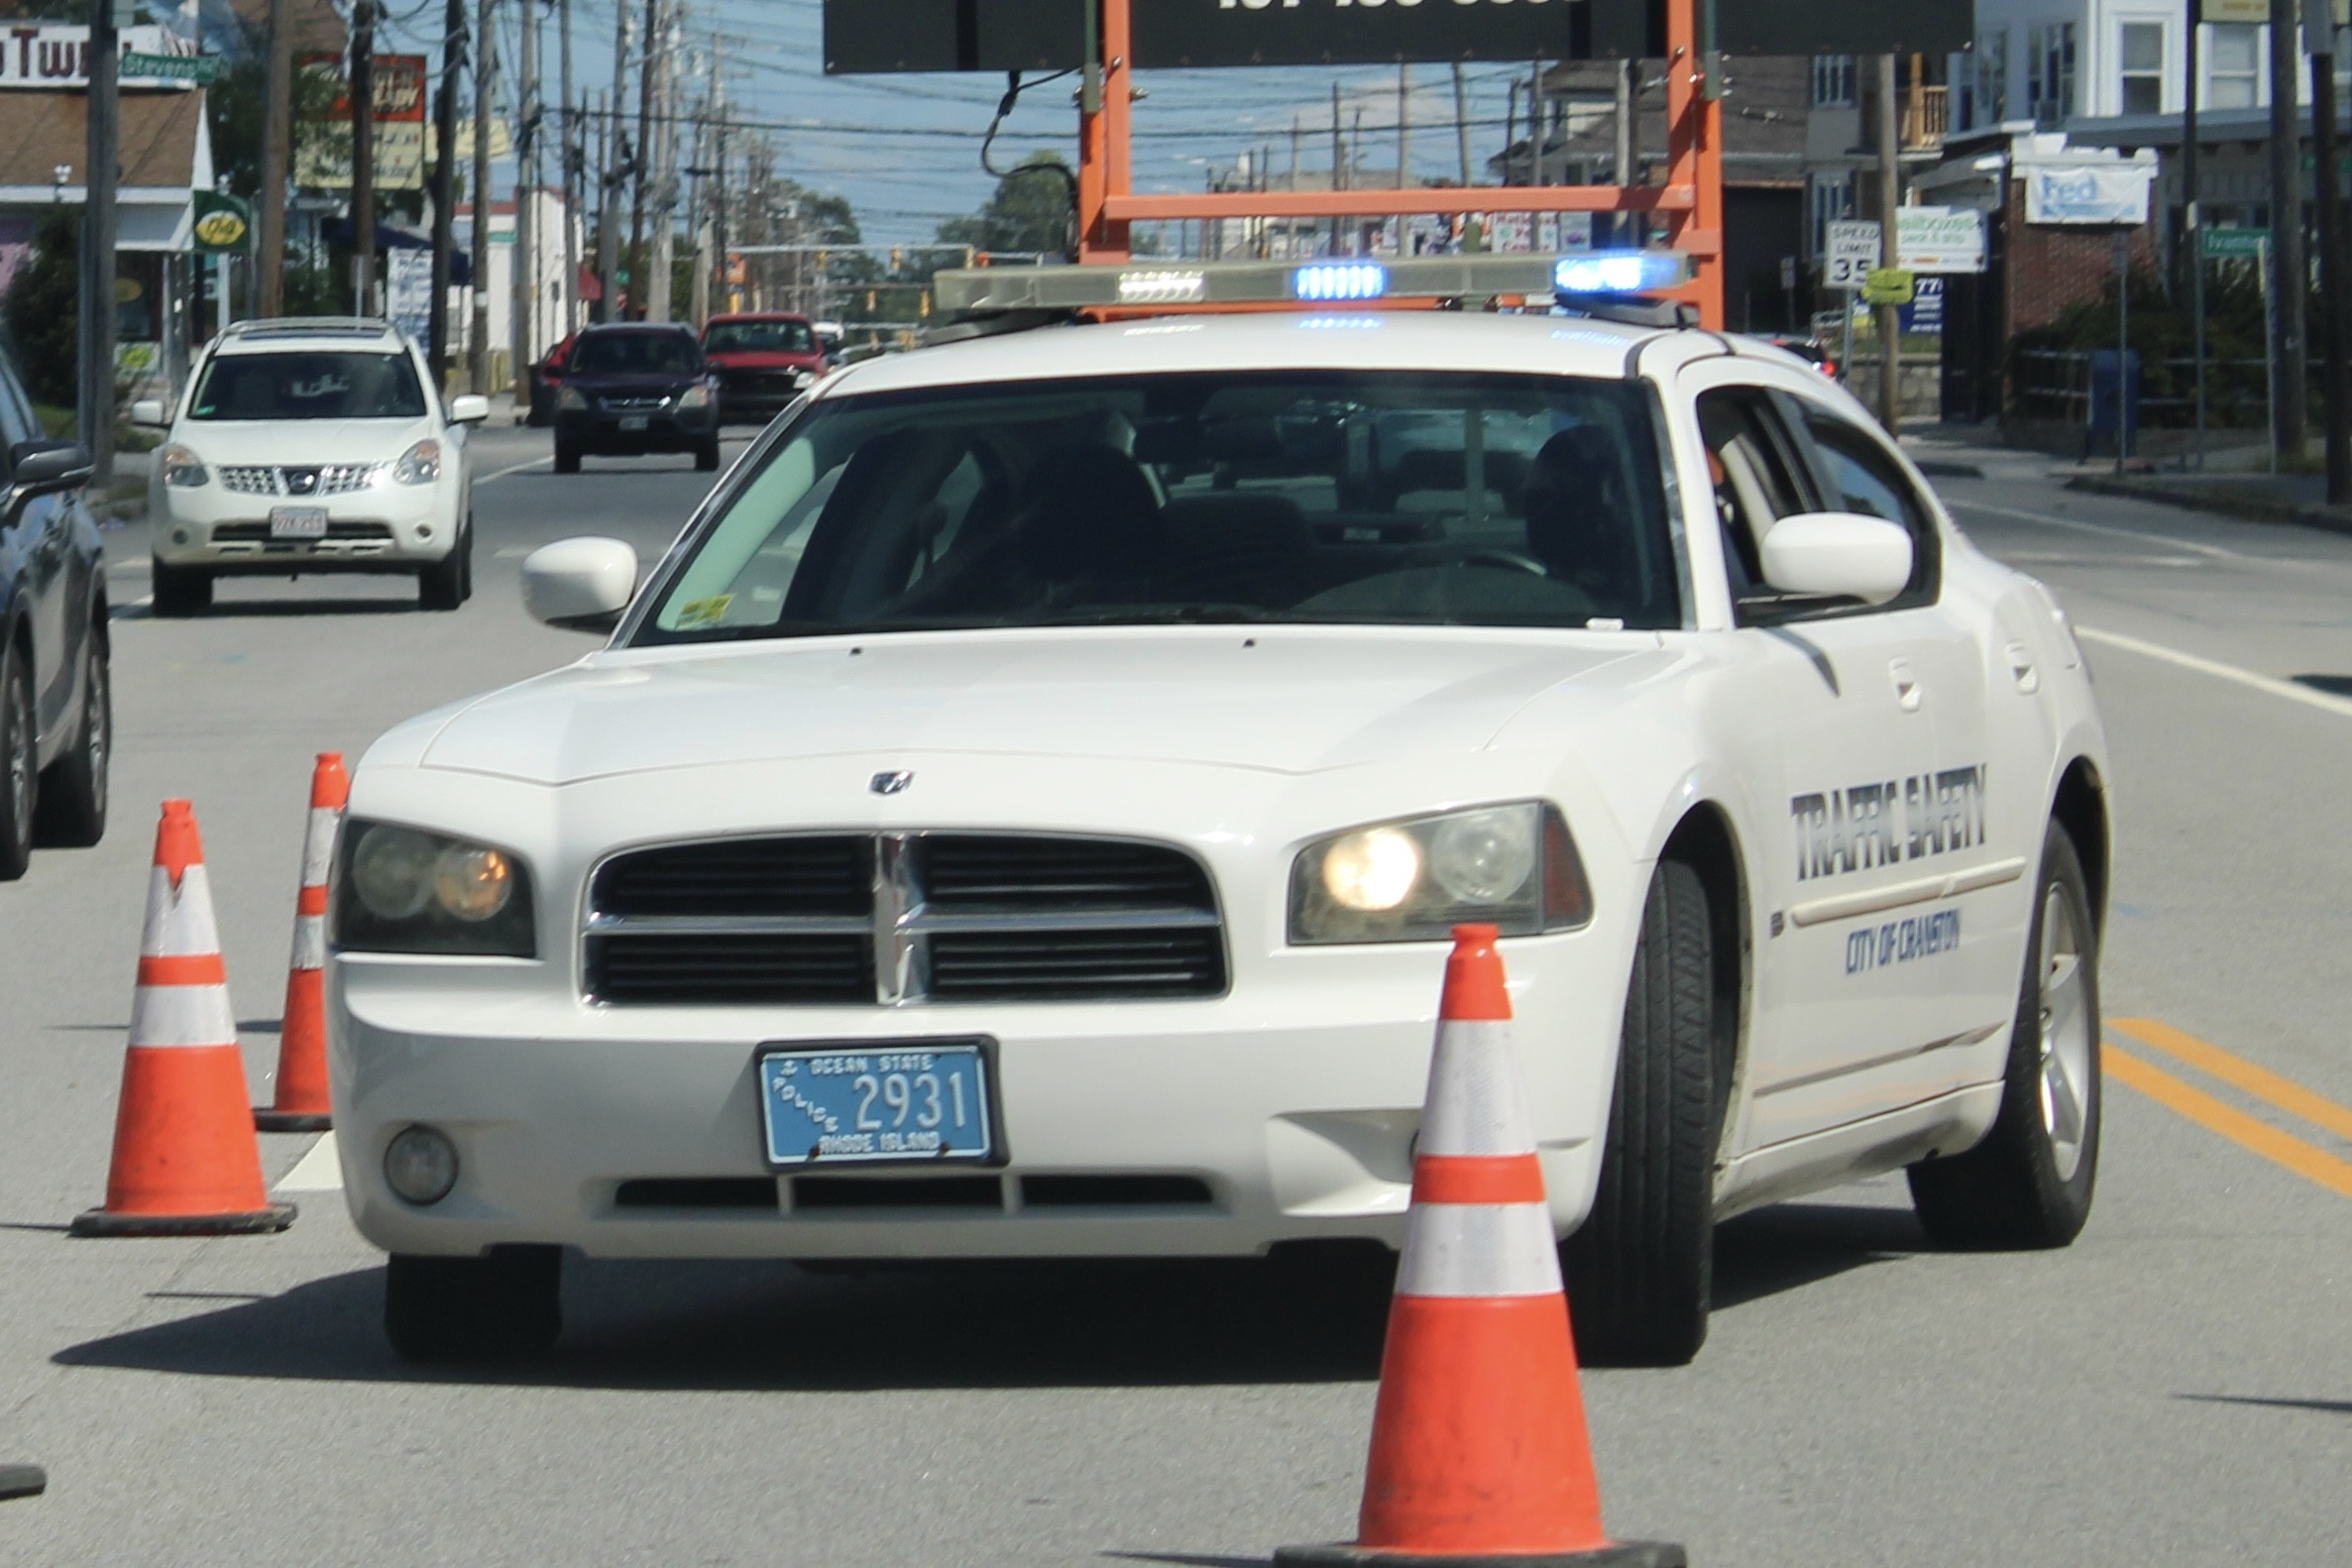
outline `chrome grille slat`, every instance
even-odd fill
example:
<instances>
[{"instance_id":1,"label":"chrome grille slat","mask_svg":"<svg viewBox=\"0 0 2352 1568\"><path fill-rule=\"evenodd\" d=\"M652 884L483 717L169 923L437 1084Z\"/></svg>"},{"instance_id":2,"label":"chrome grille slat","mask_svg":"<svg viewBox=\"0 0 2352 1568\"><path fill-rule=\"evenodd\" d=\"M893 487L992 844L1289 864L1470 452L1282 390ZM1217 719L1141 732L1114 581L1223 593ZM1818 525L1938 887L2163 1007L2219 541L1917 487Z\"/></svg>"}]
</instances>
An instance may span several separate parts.
<instances>
[{"instance_id":1,"label":"chrome grille slat","mask_svg":"<svg viewBox=\"0 0 2352 1568\"><path fill-rule=\"evenodd\" d=\"M236 494L279 497L296 496L301 499L352 494L373 488L392 466L384 463L346 464L292 465L307 487L298 489L287 480L287 467L270 465L231 465L220 468L224 489Z\"/></svg>"},{"instance_id":2,"label":"chrome grille slat","mask_svg":"<svg viewBox=\"0 0 2352 1568\"><path fill-rule=\"evenodd\" d=\"M1226 985L1222 923L1206 868L1177 848L1141 842L1011 835L895 833L792 836L694 842L621 852L594 871L584 937L589 995L611 1004L739 1003L899 1005L937 1000L1110 1000L1218 995ZM847 969L853 952L859 968L853 997Z\"/></svg>"}]
</instances>

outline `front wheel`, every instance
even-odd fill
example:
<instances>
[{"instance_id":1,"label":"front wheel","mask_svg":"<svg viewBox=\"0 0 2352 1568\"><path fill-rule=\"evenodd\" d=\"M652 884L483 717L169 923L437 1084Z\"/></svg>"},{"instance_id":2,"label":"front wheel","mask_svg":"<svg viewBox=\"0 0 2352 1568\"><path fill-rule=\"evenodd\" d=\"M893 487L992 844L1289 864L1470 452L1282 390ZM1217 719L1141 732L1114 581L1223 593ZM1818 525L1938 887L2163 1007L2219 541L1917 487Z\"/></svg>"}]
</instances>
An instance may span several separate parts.
<instances>
[{"instance_id":1,"label":"front wheel","mask_svg":"<svg viewBox=\"0 0 2352 1568\"><path fill-rule=\"evenodd\" d=\"M453 1258L393 1254L386 1262L385 1328L393 1349L402 1359L414 1362L484 1361L534 1356L549 1349L560 1335L561 1249L550 1246L496 1247L484 1256Z\"/></svg>"},{"instance_id":2,"label":"front wheel","mask_svg":"<svg viewBox=\"0 0 2352 1568\"><path fill-rule=\"evenodd\" d=\"M1668 859L1659 863L1647 893L1627 998L1600 1179L1592 1211L1581 1228L1562 1245L1562 1261L1579 1358L1586 1365L1670 1366L1689 1363L1705 1340L1711 1303L1714 1165L1722 1119L1723 1086L1717 1082L1718 1007L1712 919L1706 887L1692 866Z\"/></svg>"},{"instance_id":3,"label":"front wheel","mask_svg":"<svg viewBox=\"0 0 2352 1568\"><path fill-rule=\"evenodd\" d=\"M31 676L20 648L12 641L0 647L0 882L18 880L30 867L38 788L36 724Z\"/></svg>"},{"instance_id":4,"label":"front wheel","mask_svg":"<svg viewBox=\"0 0 2352 1568\"><path fill-rule=\"evenodd\" d=\"M447 556L423 569L419 575L419 606L429 612L448 612L458 610L471 596L472 531L470 527L462 530Z\"/></svg>"},{"instance_id":5,"label":"front wheel","mask_svg":"<svg viewBox=\"0 0 2352 1568\"><path fill-rule=\"evenodd\" d=\"M715 434L695 450L695 466L698 471L707 472L715 471L720 467L721 449L719 437Z\"/></svg>"},{"instance_id":6,"label":"front wheel","mask_svg":"<svg viewBox=\"0 0 2352 1568\"><path fill-rule=\"evenodd\" d=\"M578 448L559 440L555 444L553 458L553 472L559 475L577 475L581 469L581 454Z\"/></svg>"},{"instance_id":7,"label":"front wheel","mask_svg":"<svg viewBox=\"0 0 2352 1568\"><path fill-rule=\"evenodd\" d=\"M37 832L42 842L56 847L91 847L101 842L107 823L109 766L112 734L109 657L95 625L87 631L82 709L78 726L65 752L42 775L39 788Z\"/></svg>"},{"instance_id":8,"label":"front wheel","mask_svg":"<svg viewBox=\"0 0 2352 1568\"><path fill-rule=\"evenodd\" d=\"M153 561L151 581L153 614L159 616L175 617L192 615L209 607L212 603L214 581L211 573L203 569L172 566L158 559Z\"/></svg>"},{"instance_id":9,"label":"front wheel","mask_svg":"<svg viewBox=\"0 0 2352 1568\"><path fill-rule=\"evenodd\" d=\"M2091 1207L2098 1153L2102 1098L2098 1055L2097 940L2085 876L2070 835L2054 822L2047 830L2019 998L1997 1120L1984 1141L1964 1154L1918 1163L1907 1170L1916 1212L1924 1229L1939 1245L1970 1249L2041 1249L2067 1246L2080 1233Z\"/></svg>"}]
</instances>

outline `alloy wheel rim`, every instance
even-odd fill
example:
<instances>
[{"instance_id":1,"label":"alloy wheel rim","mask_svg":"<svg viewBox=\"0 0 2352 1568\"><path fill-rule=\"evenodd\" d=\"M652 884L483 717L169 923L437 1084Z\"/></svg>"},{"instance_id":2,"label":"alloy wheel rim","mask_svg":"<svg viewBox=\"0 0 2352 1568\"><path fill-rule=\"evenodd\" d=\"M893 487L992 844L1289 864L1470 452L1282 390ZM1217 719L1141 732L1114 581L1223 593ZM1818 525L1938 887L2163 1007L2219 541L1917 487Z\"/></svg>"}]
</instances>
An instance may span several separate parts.
<instances>
[{"instance_id":1,"label":"alloy wheel rim","mask_svg":"<svg viewBox=\"0 0 2352 1568\"><path fill-rule=\"evenodd\" d=\"M2087 1138L2091 1092L2091 1032L2081 937L2072 909L2061 886L2053 885L2045 895L2039 956L2039 1096L2043 1125L2059 1180L2071 1180L2080 1167Z\"/></svg>"}]
</instances>

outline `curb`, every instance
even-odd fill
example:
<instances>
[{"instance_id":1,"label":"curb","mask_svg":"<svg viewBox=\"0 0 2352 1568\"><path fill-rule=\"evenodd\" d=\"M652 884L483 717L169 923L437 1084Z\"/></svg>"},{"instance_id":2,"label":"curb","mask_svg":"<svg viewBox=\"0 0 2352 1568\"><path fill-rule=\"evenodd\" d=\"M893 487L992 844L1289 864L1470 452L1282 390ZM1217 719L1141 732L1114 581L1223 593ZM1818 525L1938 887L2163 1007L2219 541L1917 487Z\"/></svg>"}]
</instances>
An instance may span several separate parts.
<instances>
[{"instance_id":1,"label":"curb","mask_svg":"<svg viewBox=\"0 0 2352 1568\"><path fill-rule=\"evenodd\" d=\"M2067 489L2080 492L2136 500L2179 508L2282 525L2303 526L2341 534L2352 534L2352 512L2257 498L2182 490L2171 486L2115 480L2111 477L2084 475L2068 480Z\"/></svg>"},{"instance_id":2,"label":"curb","mask_svg":"<svg viewBox=\"0 0 2352 1568\"><path fill-rule=\"evenodd\" d=\"M1955 461L1915 457L1912 464L1922 475L1933 478L1983 479L1987 477L1982 467L1975 464Z\"/></svg>"}]
</instances>

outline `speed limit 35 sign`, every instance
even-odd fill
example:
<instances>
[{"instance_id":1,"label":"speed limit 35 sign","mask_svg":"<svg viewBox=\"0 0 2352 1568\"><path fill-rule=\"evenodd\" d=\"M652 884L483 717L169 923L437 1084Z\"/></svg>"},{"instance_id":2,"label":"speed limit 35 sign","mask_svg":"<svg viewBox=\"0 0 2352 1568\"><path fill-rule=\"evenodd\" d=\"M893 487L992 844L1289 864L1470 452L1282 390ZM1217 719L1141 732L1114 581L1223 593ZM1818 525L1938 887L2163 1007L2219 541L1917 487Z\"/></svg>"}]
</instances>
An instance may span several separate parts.
<instances>
[{"instance_id":1,"label":"speed limit 35 sign","mask_svg":"<svg viewBox=\"0 0 2352 1568\"><path fill-rule=\"evenodd\" d=\"M1881 225L1875 221L1857 220L1837 220L1827 224L1825 258L1824 285L1830 288L1859 290L1865 283L1868 273L1881 265Z\"/></svg>"}]
</instances>

